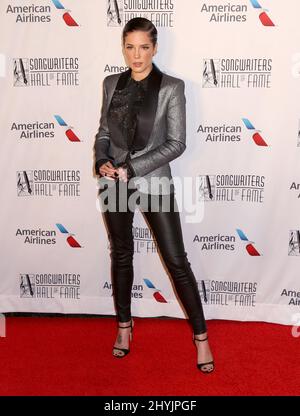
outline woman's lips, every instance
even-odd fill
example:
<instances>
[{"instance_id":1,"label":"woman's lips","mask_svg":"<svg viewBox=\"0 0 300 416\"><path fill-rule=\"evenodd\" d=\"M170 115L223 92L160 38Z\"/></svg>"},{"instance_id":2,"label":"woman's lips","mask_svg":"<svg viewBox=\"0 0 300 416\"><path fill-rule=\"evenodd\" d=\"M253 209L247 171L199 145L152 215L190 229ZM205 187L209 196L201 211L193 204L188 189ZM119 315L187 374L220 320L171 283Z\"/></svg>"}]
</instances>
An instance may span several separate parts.
<instances>
[{"instance_id":1,"label":"woman's lips","mask_svg":"<svg viewBox=\"0 0 300 416\"><path fill-rule=\"evenodd\" d=\"M139 67L143 64L141 63L134 63L133 64L135 67Z\"/></svg>"}]
</instances>

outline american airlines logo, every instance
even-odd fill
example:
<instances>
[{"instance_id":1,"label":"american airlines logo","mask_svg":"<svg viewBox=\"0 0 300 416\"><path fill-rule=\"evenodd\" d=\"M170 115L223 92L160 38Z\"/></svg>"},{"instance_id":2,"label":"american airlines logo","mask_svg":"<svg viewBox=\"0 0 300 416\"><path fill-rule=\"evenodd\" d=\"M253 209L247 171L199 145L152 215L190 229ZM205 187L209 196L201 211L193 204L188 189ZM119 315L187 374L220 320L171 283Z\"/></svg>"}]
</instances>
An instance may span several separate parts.
<instances>
[{"instance_id":1,"label":"american airlines logo","mask_svg":"<svg viewBox=\"0 0 300 416\"><path fill-rule=\"evenodd\" d=\"M62 19L63 19L66 25L71 27L78 26L78 24L71 15L70 12L72 10L68 9L65 9L65 8L59 0L52 0L53 3L57 10L61 12Z\"/></svg>"},{"instance_id":2,"label":"american airlines logo","mask_svg":"<svg viewBox=\"0 0 300 416\"><path fill-rule=\"evenodd\" d=\"M261 130L256 129L253 124L252 124L248 118L242 118L244 124L248 131L249 130L251 132L252 138L254 142L257 146L268 146L268 145L261 135Z\"/></svg>"},{"instance_id":3,"label":"american airlines logo","mask_svg":"<svg viewBox=\"0 0 300 416\"><path fill-rule=\"evenodd\" d=\"M258 15L259 19L263 26L271 27L275 26L268 13L267 13L269 10L263 8L258 1L259 0L250 0L251 3L254 9L255 9L258 11Z\"/></svg>"},{"instance_id":4,"label":"american airlines logo","mask_svg":"<svg viewBox=\"0 0 300 416\"><path fill-rule=\"evenodd\" d=\"M250 241L245 234L241 229L237 229L237 233L247 252L250 256L259 256L261 255L255 247L254 245L254 241Z\"/></svg>"},{"instance_id":5,"label":"american airlines logo","mask_svg":"<svg viewBox=\"0 0 300 416\"><path fill-rule=\"evenodd\" d=\"M161 290L156 288L152 282L148 279L143 279L148 289L152 291L153 298L159 303L168 303L164 296L161 294Z\"/></svg>"}]
</instances>

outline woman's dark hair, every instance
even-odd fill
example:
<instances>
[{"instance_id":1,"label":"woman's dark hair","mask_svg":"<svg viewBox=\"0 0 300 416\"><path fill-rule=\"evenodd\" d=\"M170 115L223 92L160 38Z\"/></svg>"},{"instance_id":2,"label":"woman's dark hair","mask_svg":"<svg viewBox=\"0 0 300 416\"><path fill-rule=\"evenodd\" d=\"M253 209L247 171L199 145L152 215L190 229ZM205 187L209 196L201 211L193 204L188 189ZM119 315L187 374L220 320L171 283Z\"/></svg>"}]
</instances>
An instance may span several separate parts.
<instances>
[{"instance_id":1,"label":"woman's dark hair","mask_svg":"<svg viewBox=\"0 0 300 416\"><path fill-rule=\"evenodd\" d=\"M149 36L154 47L156 45L157 41L157 30L154 24L149 20L145 18L141 17L136 17L128 21L124 27L122 32L122 36L123 44L125 43L125 39L126 35L130 32L136 31L140 31L149 32Z\"/></svg>"}]
</instances>

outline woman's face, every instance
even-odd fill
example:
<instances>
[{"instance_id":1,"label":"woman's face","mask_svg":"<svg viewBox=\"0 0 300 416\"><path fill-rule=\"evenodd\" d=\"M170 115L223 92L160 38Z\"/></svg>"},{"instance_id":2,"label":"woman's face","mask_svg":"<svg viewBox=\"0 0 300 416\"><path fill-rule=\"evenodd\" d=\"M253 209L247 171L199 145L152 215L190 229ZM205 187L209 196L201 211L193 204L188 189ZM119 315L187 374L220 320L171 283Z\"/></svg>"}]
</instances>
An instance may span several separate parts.
<instances>
[{"instance_id":1,"label":"woman's face","mask_svg":"<svg viewBox=\"0 0 300 416\"><path fill-rule=\"evenodd\" d=\"M156 54L157 48L157 43L154 48L148 33L143 31L134 31L126 34L125 41L123 45L123 52L125 59L127 65L131 68L132 72L131 76L136 80L140 80L144 78L151 72L152 66L152 57Z\"/></svg>"}]
</instances>

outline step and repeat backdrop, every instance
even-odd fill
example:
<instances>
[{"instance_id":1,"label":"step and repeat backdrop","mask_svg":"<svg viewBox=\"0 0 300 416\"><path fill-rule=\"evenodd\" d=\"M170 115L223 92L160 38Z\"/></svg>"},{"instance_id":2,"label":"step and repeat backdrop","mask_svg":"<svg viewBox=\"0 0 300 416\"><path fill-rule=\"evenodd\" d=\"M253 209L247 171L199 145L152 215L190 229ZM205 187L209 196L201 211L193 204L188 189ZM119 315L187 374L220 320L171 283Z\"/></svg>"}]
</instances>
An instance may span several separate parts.
<instances>
[{"instance_id":1,"label":"step and repeat backdrop","mask_svg":"<svg viewBox=\"0 0 300 416\"><path fill-rule=\"evenodd\" d=\"M131 17L142 16L152 20L159 32L158 51L154 61L162 71L184 80L187 112L187 147L182 156L171 163L181 215L186 251L197 281L207 319L227 319L243 321L262 321L291 325L299 318L300 292L299 276L300 258L300 57L299 0L289 0L284 4L278 0L205 1L191 0L92 0L14 1L0 0L0 25L1 144L0 161L2 197L0 207L1 247L0 312L43 312L47 313L114 314L110 273L109 243L99 206L97 180L93 172L93 145L99 122L102 99L102 82L104 77L127 69L121 50L121 29ZM132 295L132 312L134 316L149 317L158 316L185 317L173 289L171 281L162 264L152 234L138 209L133 224L135 277Z\"/></svg>"}]
</instances>

